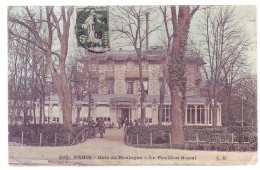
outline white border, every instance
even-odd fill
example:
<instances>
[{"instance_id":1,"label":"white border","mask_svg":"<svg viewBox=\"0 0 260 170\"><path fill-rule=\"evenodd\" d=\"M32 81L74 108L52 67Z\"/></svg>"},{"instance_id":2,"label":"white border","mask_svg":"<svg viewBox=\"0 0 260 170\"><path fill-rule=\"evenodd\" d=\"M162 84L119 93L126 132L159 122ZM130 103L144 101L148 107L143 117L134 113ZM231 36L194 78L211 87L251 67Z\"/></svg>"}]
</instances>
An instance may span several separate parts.
<instances>
[{"instance_id":1,"label":"white border","mask_svg":"<svg viewBox=\"0 0 260 170\"><path fill-rule=\"evenodd\" d=\"M0 115L1 125L1 146L1 168L22 168L20 167L10 167L8 164L8 145L7 138L8 134L7 123L8 122L7 115L7 110L8 98L7 73L8 69L7 46L7 6L13 6L28 5L33 6L38 5L42 6L49 5L73 5L77 6L84 5L168 5L172 4L179 5L194 5L192 4L209 5L257 5L257 9L258 9L260 9L260 0L248 0L244 1L240 0L217 0L213 1L203 0L164 0L149 0L151 1L143 0L144 1L136 0L108 0L110 1L104 0L95 1L85 0L64 0L54 1L48 0L46 1L27 0L7 0L9 1L3 0L5 1L1 1L0 12L1 29L0 34L1 39L0 43L1 51L0 73L1 77L1 92L0 90L1 97L0 101L1 111ZM161 168L188 169L197 169L201 170L210 168L211 169L232 169L234 168L238 170L243 169L259 169L259 163L255 166L213 166L209 167L205 166L178 166L170 167L168 166L160 167ZM78 167L81 168L90 168L97 169L95 168L118 169L128 169L145 168L154 169L159 167L154 166L136 167L131 166L129 167L124 166L108 167L100 167ZM63 166L59 167L38 167L36 169L49 168L55 168L70 169L76 167L66 167ZM24 169L33 169L37 167L25 167ZM257 18L259 18L259 11L257 10L257 14ZM257 24L259 29L259 19L257 19ZM258 116L258 123L260 122L259 119L259 113ZM260 96L258 92L258 101ZM259 55L259 49L257 49ZM259 71L259 68L256 69ZM258 36L259 41L259 33ZM259 76L258 79L259 82ZM259 128L258 131L259 134ZM259 156L259 150L258 153Z\"/></svg>"}]
</instances>

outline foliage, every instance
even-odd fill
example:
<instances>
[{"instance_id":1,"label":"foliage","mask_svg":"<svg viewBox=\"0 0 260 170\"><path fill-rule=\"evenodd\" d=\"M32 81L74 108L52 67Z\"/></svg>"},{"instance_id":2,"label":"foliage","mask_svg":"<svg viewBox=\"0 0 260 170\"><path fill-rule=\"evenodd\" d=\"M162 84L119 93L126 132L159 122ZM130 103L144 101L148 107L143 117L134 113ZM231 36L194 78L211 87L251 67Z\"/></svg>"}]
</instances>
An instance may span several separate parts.
<instances>
[{"instance_id":1,"label":"foliage","mask_svg":"<svg viewBox=\"0 0 260 170\"><path fill-rule=\"evenodd\" d=\"M45 146L54 146L55 144L55 133L56 135L56 145L59 146L70 145L75 137L87 126L82 126L74 127L70 129L66 128L63 124L49 124L41 125L37 124L35 125L9 125L9 142L14 142L21 143L22 135L22 131L23 133L23 143L27 145L39 145L40 143L40 132L42 135L42 145Z\"/></svg>"},{"instance_id":2,"label":"foliage","mask_svg":"<svg viewBox=\"0 0 260 170\"><path fill-rule=\"evenodd\" d=\"M212 127L192 126L184 127L185 133L185 140L188 141L195 141L198 139L199 141L216 142L231 142L233 137L233 142L257 142L257 129L256 127L246 126L234 126ZM154 125L150 126L145 126L147 127L139 126L134 126L129 128L127 132L130 137L131 144L137 144L137 133L138 135L138 144L150 144L150 133L152 133L152 138L153 144L158 144L169 143L169 134L171 131L171 126L165 126Z\"/></svg>"}]
</instances>

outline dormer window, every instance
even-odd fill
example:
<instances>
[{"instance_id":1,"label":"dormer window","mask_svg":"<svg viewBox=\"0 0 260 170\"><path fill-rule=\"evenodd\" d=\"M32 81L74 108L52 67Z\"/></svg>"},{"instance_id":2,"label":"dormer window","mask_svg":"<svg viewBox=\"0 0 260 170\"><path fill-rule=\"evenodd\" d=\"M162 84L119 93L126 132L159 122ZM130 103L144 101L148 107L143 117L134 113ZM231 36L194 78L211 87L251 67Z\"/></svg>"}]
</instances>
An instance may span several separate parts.
<instances>
[{"instance_id":1,"label":"dormer window","mask_svg":"<svg viewBox=\"0 0 260 170\"><path fill-rule=\"evenodd\" d=\"M114 63L110 62L107 64L107 70L109 71L113 71L114 69Z\"/></svg>"},{"instance_id":2,"label":"dormer window","mask_svg":"<svg viewBox=\"0 0 260 170\"><path fill-rule=\"evenodd\" d=\"M148 62L146 61L142 61L141 66L142 64L142 69L143 71L147 71L148 69Z\"/></svg>"},{"instance_id":3,"label":"dormer window","mask_svg":"<svg viewBox=\"0 0 260 170\"><path fill-rule=\"evenodd\" d=\"M134 62L132 61L127 61L126 66L126 70L134 70Z\"/></svg>"},{"instance_id":4,"label":"dormer window","mask_svg":"<svg viewBox=\"0 0 260 170\"><path fill-rule=\"evenodd\" d=\"M93 71L98 71L98 66L95 64L91 64L90 66L90 70Z\"/></svg>"}]
</instances>

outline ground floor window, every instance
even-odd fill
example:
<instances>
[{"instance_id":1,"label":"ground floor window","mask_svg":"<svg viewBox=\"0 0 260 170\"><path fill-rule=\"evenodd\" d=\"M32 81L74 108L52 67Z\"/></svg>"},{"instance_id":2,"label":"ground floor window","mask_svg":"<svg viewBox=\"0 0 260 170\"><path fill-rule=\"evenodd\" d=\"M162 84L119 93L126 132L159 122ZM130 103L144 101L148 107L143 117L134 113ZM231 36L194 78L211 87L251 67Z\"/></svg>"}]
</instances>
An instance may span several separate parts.
<instances>
[{"instance_id":1,"label":"ground floor window","mask_svg":"<svg viewBox=\"0 0 260 170\"><path fill-rule=\"evenodd\" d=\"M203 105L199 105L198 107L197 105L197 123L200 124L205 124L205 107Z\"/></svg>"},{"instance_id":2,"label":"ground floor window","mask_svg":"<svg viewBox=\"0 0 260 170\"><path fill-rule=\"evenodd\" d=\"M79 120L81 122L87 122L87 117L80 117Z\"/></svg>"},{"instance_id":3,"label":"ground floor window","mask_svg":"<svg viewBox=\"0 0 260 170\"><path fill-rule=\"evenodd\" d=\"M188 105L187 110L187 124L195 124L195 106L191 105Z\"/></svg>"},{"instance_id":4,"label":"ground floor window","mask_svg":"<svg viewBox=\"0 0 260 170\"><path fill-rule=\"evenodd\" d=\"M45 117L44 121L45 119L45 122L48 122L46 123L50 122L50 117Z\"/></svg>"},{"instance_id":5,"label":"ground floor window","mask_svg":"<svg viewBox=\"0 0 260 170\"><path fill-rule=\"evenodd\" d=\"M146 118L145 121L145 123L152 123L152 118Z\"/></svg>"},{"instance_id":6,"label":"ground floor window","mask_svg":"<svg viewBox=\"0 0 260 170\"><path fill-rule=\"evenodd\" d=\"M212 111L210 107L206 107L205 105L188 105L186 109L186 124L194 124L199 125L208 124L212 124Z\"/></svg>"},{"instance_id":7,"label":"ground floor window","mask_svg":"<svg viewBox=\"0 0 260 170\"><path fill-rule=\"evenodd\" d=\"M96 117L96 121L100 120L100 119L107 122L110 122L111 118L110 120L110 117Z\"/></svg>"},{"instance_id":8,"label":"ground floor window","mask_svg":"<svg viewBox=\"0 0 260 170\"><path fill-rule=\"evenodd\" d=\"M59 121L59 117L53 117L53 122L57 122L58 124Z\"/></svg>"},{"instance_id":9,"label":"ground floor window","mask_svg":"<svg viewBox=\"0 0 260 170\"><path fill-rule=\"evenodd\" d=\"M170 123L171 121L171 109L170 105L164 105L162 118L162 122L165 122Z\"/></svg>"},{"instance_id":10,"label":"ground floor window","mask_svg":"<svg viewBox=\"0 0 260 170\"><path fill-rule=\"evenodd\" d=\"M143 108L145 112L145 120L144 120L146 124L152 124L152 108L150 107L145 107ZM138 120L137 120L140 124L141 120L141 107L138 107L138 111L137 109L138 115Z\"/></svg>"},{"instance_id":11,"label":"ground floor window","mask_svg":"<svg viewBox=\"0 0 260 170\"><path fill-rule=\"evenodd\" d=\"M208 114L208 124L212 124L212 110L210 106Z\"/></svg>"}]
</instances>

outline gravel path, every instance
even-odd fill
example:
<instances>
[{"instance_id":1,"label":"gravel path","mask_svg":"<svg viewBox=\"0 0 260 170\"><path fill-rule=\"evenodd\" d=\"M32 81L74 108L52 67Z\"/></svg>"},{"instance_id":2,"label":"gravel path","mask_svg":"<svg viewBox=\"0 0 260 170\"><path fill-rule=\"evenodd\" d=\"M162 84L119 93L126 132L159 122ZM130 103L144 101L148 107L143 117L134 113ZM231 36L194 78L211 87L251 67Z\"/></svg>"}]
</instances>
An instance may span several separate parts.
<instances>
[{"instance_id":1,"label":"gravel path","mask_svg":"<svg viewBox=\"0 0 260 170\"><path fill-rule=\"evenodd\" d=\"M216 165L238 165L255 164L257 161L257 152L230 152L208 151L195 151L171 149L150 149L131 147L124 144L123 139L123 129L107 129L103 139L98 138L90 139L83 143L72 146L54 147L40 147L12 145L9 146L9 164L12 165L145 165Z\"/></svg>"}]
</instances>

